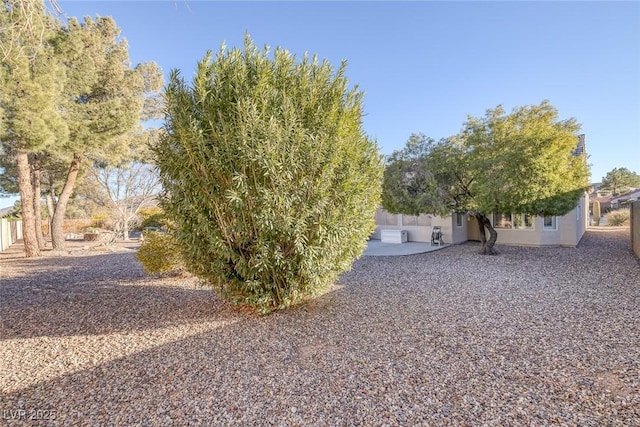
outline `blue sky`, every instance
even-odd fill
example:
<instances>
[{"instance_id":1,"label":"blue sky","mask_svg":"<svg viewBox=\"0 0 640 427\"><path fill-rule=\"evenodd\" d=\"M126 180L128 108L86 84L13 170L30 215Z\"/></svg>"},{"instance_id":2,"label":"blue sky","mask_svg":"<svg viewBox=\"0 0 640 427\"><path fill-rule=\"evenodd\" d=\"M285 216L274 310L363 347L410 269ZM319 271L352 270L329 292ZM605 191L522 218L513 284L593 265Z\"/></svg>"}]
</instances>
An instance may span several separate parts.
<instances>
[{"instance_id":1,"label":"blue sky","mask_svg":"<svg viewBox=\"0 0 640 427\"><path fill-rule=\"evenodd\" d=\"M306 52L325 58L337 67L344 58L348 61L347 78L365 92L364 130L377 141L384 155L402 147L412 132L420 132L437 139L459 132L468 115L479 116L500 104L508 111L518 106L536 104L547 98L558 109L561 119L575 117L582 125L592 166L592 181L597 182L611 169L623 166L640 173L640 2L495 2L369 1L275 2L167 0L163 1L58 1L66 16L113 16L128 42L131 63L154 61L167 73L177 67L189 81L196 65L208 49L217 52L223 42L230 47L242 47L243 34L247 31L257 45L286 48L300 57Z\"/></svg>"}]
</instances>

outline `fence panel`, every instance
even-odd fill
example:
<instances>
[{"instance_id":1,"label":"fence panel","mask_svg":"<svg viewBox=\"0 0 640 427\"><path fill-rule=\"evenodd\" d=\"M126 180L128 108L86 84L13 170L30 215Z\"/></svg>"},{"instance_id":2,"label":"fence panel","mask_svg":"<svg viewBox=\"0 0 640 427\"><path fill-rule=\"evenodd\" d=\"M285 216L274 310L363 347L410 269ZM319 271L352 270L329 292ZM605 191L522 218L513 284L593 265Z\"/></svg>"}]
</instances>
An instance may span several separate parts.
<instances>
[{"instance_id":1,"label":"fence panel","mask_svg":"<svg viewBox=\"0 0 640 427\"><path fill-rule=\"evenodd\" d=\"M631 226L630 228L632 249L638 258L640 258L640 201L637 201L631 204L631 215L630 222Z\"/></svg>"},{"instance_id":2,"label":"fence panel","mask_svg":"<svg viewBox=\"0 0 640 427\"><path fill-rule=\"evenodd\" d=\"M22 221L10 221L5 218L0 218L0 251L3 251L7 249L14 243L22 238Z\"/></svg>"}]
</instances>

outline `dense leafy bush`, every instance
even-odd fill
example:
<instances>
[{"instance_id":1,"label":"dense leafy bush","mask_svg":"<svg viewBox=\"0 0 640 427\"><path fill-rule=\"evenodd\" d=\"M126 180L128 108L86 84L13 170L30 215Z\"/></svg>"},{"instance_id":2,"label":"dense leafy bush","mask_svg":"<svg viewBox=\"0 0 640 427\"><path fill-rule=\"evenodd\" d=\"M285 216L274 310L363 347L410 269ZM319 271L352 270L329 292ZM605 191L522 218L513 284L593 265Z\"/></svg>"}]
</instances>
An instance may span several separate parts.
<instances>
[{"instance_id":1,"label":"dense leafy bush","mask_svg":"<svg viewBox=\"0 0 640 427\"><path fill-rule=\"evenodd\" d=\"M362 92L348 88L344 63L336 72L328 62L306 56L300 61L283 49L276 49L271 60L269 50L259 51L247 36L244 51L222 49L214 59L210 53L199 63L191 87L173 71L165 95L167 106L165 134L154 148L165 193L162 206L175 228L174 236L184 254L187 269L211 284L222 296L234 302L256 306L265 311L290 306L322 292L364 252L367 238L375 230L374 215L379 204L383 164L376 144L364 134L362 127Z\"/></svg>"},{"instance_id":2,"label":"dense leafy bush","mask_svg":"<svg viewBox=\"0 0 640 427\"><path fill-rule=\"evenodd\" d=\"M611 226L625 226L630 225L630 209L619 209L610 212L605 215L606 225Z\"/></svg>"},{"instance_id":3,"label":"dense leafy bush","mask_svg":"<svg viewBox=\"0 0 640 427\"><path fill-rule=\"evenodd\" d=\"M146 272L151 274L156 273L176 272L183 270L183 263L181 257L181 253L177 244L169 234L154 232L149 232L144 234L144 242L137 253L137 257Z\"/></svg>"},{"instance_id":4,"label":"dense leafy bush","mask_svg":"<svg viewBox=\"0 0 640 427\"><path fill-rule=\"evenodd\" d=\"M150 227L159 228L166 227L168 224L162 208L154 206L155 207L150 207L141 209L138 214L140 221L139 229L143 230Z\"/></svg>"}]
</instances>

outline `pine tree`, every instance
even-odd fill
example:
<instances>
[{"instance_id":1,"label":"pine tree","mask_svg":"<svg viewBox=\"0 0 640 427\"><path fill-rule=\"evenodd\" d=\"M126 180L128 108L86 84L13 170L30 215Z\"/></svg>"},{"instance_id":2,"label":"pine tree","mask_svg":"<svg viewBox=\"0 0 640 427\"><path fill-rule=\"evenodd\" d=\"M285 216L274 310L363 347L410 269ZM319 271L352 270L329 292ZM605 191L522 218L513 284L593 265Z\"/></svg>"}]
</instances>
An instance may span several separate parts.
<instances>
[{"instance_id":1,"label":"pine tree","mask_svg":"<svg viewBox=\"0 0 640 427\"><path fill-rule=\"evenodd\" d=\"M5 1L4 6L0 12L0 27L7 30L0 31L0 44L3 48L2 66L0 68L0 109L2 113L1 140L4 152L12 152L17 168L17 179L21 200L25 253L27 257L39 256L40 252L36 230L36 216L34 208L34 200L39 199L39 194L34 194L31 165L29 159L30 154L43 152L66 135L67 129L58 108L64 76L63 71L56 59L50 41L57 29L57 22L47 14L42 1L27 0L23 1Z\"/></svg>"}]
</instances>

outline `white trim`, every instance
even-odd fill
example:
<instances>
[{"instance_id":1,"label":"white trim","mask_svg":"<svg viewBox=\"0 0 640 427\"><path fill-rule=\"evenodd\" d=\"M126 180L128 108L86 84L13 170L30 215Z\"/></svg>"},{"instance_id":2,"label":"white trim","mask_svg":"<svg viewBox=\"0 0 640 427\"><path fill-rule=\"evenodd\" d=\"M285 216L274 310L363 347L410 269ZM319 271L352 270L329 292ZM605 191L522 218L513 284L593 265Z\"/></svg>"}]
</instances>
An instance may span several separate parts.
<instances>
[{"instance_id":1,"label":"white trim","mask_svg":"<svg viewBox=\"0 0 640 427\"><path fill-rule=\"evenodd\" d=\"M491 222L494 228L501 230L535 231L535 217L531 215L523 214L508 214L492 213L491 218ZM496 225L495 220L495 215L500 215L504 217L508 217L509 227L501 227ZM516 225L515 217L519 217L521 221L521 226ZM530 226L526 226L526 220L527 216L529 219Z\"/></svg>"},{"instance_id":2,"label":"white trim","mask_svg":"<svg viewBox=\"0 0 640 427\"><path fill-rule=\"evenodd\" d=\"M546 231L557 231L558 229L558 221L556 216L547 215L542 217L543 219L543 230ZM545 223L545 219L550 216L552 219L552 225L548 227Z\"/></svg>"}]
</instances>

